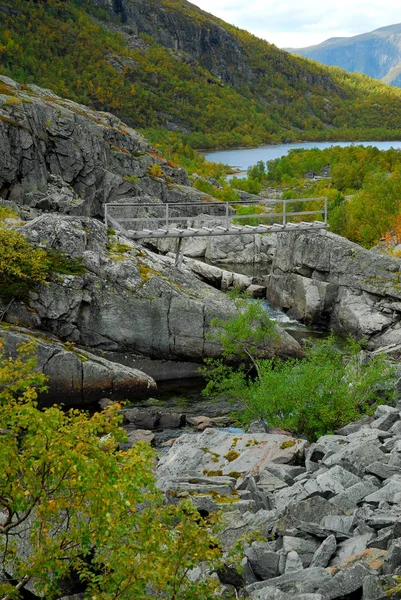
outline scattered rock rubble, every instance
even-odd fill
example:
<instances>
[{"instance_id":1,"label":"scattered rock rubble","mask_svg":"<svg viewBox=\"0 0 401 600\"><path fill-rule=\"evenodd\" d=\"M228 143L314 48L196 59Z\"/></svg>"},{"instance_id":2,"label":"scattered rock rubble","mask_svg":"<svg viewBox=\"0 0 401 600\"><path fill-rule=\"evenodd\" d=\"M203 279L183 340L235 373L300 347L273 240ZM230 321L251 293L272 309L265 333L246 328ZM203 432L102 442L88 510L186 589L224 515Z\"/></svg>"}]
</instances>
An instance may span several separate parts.
<instances>
[{"instance_id":1,"label":"scattered rock rubble","mask_svg":"<svg viewBox=\"0 0 401 600\"><path fill-rule=\"evenodd\" d=\"M305 440L282 435L261 433L236 434L209 428L197 436L182 435L161 459L157 468L158 486L172 501L183 497L190 498L203 515L223 509L225 526L221 538L224 551L228 551L238 540L254 532L254 542L244 542L245 554L241 564L234 569L230 566L219 574L223 584L236 588L239 597L257 600L327 600L343 599L380 600L401 597L399 592L393 593L401 567L401 403L395 407L379 406L373 418L366 417L337 431L335 435L325 435L311 445Z\"/></svg>"}]
</instances>

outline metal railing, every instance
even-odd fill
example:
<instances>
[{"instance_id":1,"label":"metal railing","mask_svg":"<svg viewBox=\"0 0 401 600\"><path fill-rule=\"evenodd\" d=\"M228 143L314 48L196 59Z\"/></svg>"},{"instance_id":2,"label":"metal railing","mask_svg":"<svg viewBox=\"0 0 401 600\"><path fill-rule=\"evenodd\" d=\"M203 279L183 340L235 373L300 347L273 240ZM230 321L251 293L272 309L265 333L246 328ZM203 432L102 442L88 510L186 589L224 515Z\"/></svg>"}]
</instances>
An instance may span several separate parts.
<instances>
[{"instance_id":1,"label":"metal railing","mask_svg":"<svg viewBox=\"0 0 401 600\"><path fill-rule=\"evenodd\" d=\"M224 202L178 203L148 203L116 202L105 204L105 224L120 231L132 239L154 238L233 235L241 233L267 233L275 231L288 231L296 229L320 229L328 227L327 218L327 197L319 197L283 200L271 199L253 201ZM315 210L299 211L294 204L320 202L323 208ZM236 214L236 209L240 207L251 207L255 205L260 207L259 211L246 213ZM262 223L241 225L241 220L276 221L266 225ZM324 220L314 221L301 221L301 217L321 215ZM281 206L281 212L274 211ZM212 211L216 214L207 214Z\"/></svg>"}]
</instances>

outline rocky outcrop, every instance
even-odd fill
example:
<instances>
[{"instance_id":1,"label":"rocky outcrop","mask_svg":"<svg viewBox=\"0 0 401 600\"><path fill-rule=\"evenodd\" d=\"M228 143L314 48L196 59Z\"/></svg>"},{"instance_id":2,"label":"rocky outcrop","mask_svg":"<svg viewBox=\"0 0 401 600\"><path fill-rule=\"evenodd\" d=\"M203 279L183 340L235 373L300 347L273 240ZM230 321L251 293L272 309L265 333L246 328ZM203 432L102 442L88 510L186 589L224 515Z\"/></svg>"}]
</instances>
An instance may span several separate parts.
<instances>
[{"instance_id":1,"label":"rocky outcrop","mask_svg":"<svg viewBox=\"0 0 401 600\"><path fill-rule=\"evenodd\" d=\"M34 342L37 361L36 369L41 372L49 378L48 385L49 391L40 395L41 405L51 405L56 402L66 406L93 403L106 396L112 400L133 399L148 393L156 387L154 380L139 370L120 365L77 348L70 344L63 344L53 337L46 336L42 333L15 327L3 325L0 329L0 338L4 345L5 356L16 357L19 346L30 342Z\"/></svg>"},{"instance_id":2,"label":"rocky outcrop","mask_svg":"<svg viewBox=\"0 0 401 600\"><path fill-rule=\"evenodd\" d=\"M189 184L186 170L171 165L137 132L109 113L100 112L59 97L51 91L32 85L23 86L2 75L0 81L0 197L40 211L50 210L70 214L101 217L104 213L103 205L107 202L149 194L159 201L167 201L166 177L171 184ZM157 166L156 175L151 171L153 166Z\"/></svg>"},{"instance_id":3,"label":"rocky outcrop","mask_svg":"<svg viewBox=\"0 0 401 600\"><path fill-rule=\"evenodd\" d=\"M237 310L232 301L222 292L204 283L187 268L177 269L173 258L157 255L120 236L110 235L103 223L91 218L45 214L25 224L16 226L27 239L37 245L62 251L72 259L81 258L85 273L79 274L55 274L51 281L31 292L27 305L14 303L6 313L7 321L28 327L48 331L62 339L92 348L123 352L135 352L156 358L164 358L200 360L207 356L219 356L220 346L204 337L214 317L226 319ZM276 350L284 356L300 352L299 344L282 331Z\"/></svg>"},{"instance_id":4,"label":"rocky outcrop","mask_svg":"<svg viewBox=\"0 0 401 600\"><path fill-rule=\"evenodd\" d=\"M188 435L179 438L160 462L157 470L158 484L172 503L183 497L190 499L202 514L225 509L224 530L221 535L223 551L227 552L242 538L244 557L241 564L232 564L227 554L227 569L218 571L221 582L237 589L237 596L254 600L331 600L349 598L376 600L399 596L391 594L398 584L401 545L400 512L401 483L399 473L401 454L400 404L396 407L379 406L373 418L366 417L345 427L334 435L325 435L310 445L305 441L285 436L262 434L230 434L207 429L196 441Z\"/></svg>"},{"instance_id":5,"label":"rocky outcrop","mask_svg":"<svg viewBox=\"0 0 401 600\"><path fill-rule=\"evenodd\" d=\"M272 302L295 317L308 323L329 325L342 334L369 338L371 347L377 347L401 343L401 261L397 258L382 256L361 247L341 237L323 230L322 232L292 233L279 234L272 264L272 271L267 282L267 295Z\"/></svg>"}]
</instances>

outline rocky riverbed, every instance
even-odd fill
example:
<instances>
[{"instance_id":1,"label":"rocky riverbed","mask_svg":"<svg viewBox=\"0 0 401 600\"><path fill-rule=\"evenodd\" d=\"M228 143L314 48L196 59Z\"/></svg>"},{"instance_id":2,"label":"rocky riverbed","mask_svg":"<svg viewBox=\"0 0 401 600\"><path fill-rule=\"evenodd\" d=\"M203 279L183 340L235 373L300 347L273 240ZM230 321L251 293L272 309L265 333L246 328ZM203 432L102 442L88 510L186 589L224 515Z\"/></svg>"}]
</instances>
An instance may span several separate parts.
<instances>
[{"instance_id":1,"label":"rocky riverbed","mask_svg":"<svg viewBox=\"0 0 401 600\"><path fill-rule=\"evenodd\" d=\"M232 565L227 557L227 568L220 573L220 579L229 589L235 588L238 596L255 600L327 600L343 599L381 600L401 597L396 591L401 568L401 425L401 403L395 407L379 406L373 418L366 417L310 444L305 440L278 433L265 433L255 425L253 433L237 434L207 428L199 437L182 435L160 461L156 472L159 486L171 501L184 497L190 499L202 514L223 510L225 527L221 537L224 551L228 552L237 541L243 539L244 554L241 564ZM202 577L200 571L193 576Z\"/></svg>"}]
</instances>

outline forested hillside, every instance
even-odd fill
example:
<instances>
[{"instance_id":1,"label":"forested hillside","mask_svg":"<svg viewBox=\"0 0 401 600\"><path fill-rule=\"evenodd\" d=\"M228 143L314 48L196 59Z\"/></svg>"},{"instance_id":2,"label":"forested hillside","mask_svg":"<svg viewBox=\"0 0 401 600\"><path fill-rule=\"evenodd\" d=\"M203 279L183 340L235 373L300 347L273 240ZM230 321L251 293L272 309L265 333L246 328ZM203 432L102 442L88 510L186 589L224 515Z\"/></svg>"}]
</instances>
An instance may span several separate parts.
<instances>
[{"instance_id":1,"label":"forested hillside","mask_svg":"<svg viewBox=\"0 0 401 600\"><path fill-rule=\"evenodd\" d=\"M328 218L331 230L369 249L383 239L390 254L396 246L396 256L400 256L401 230L401 151L392 148L386 151L380 151L374 146L363 147L359 145L346 147L333 146L325 149L294 149L286 156L268 161L268 171L262 161L248 171L248 178L243 180L232 180L230 184L258 194L263 186L275 186L283 191L283 199L303 198L329 197ZM305 178L306 171L312 170L319 174L325 165L330 165L330 177L319 177L313 180ZM321 207L312 201L308 205L307 210L315 210Z\"/></svg>"},{"instance_id":2,"label":"forested hillside","mask_svg":"<svg viewBox=\"0 0 401 600\"><path fill-rule=\"evenodd\" d=\"M0 0L0 73L26 83L33 83L50 88L59 94L102 110L114 112L135 128L147 130L152 139L164 136L167 129L171 143L184 140L193 147L209 147L259 144L289 139L350 139L399 137L401 133L401 91L359 75L350 75L338 69L330 69L286 53L246 32L228 25L182 0L122 0L113 3L108 0Z\"/></svg>"}]
</instances>

